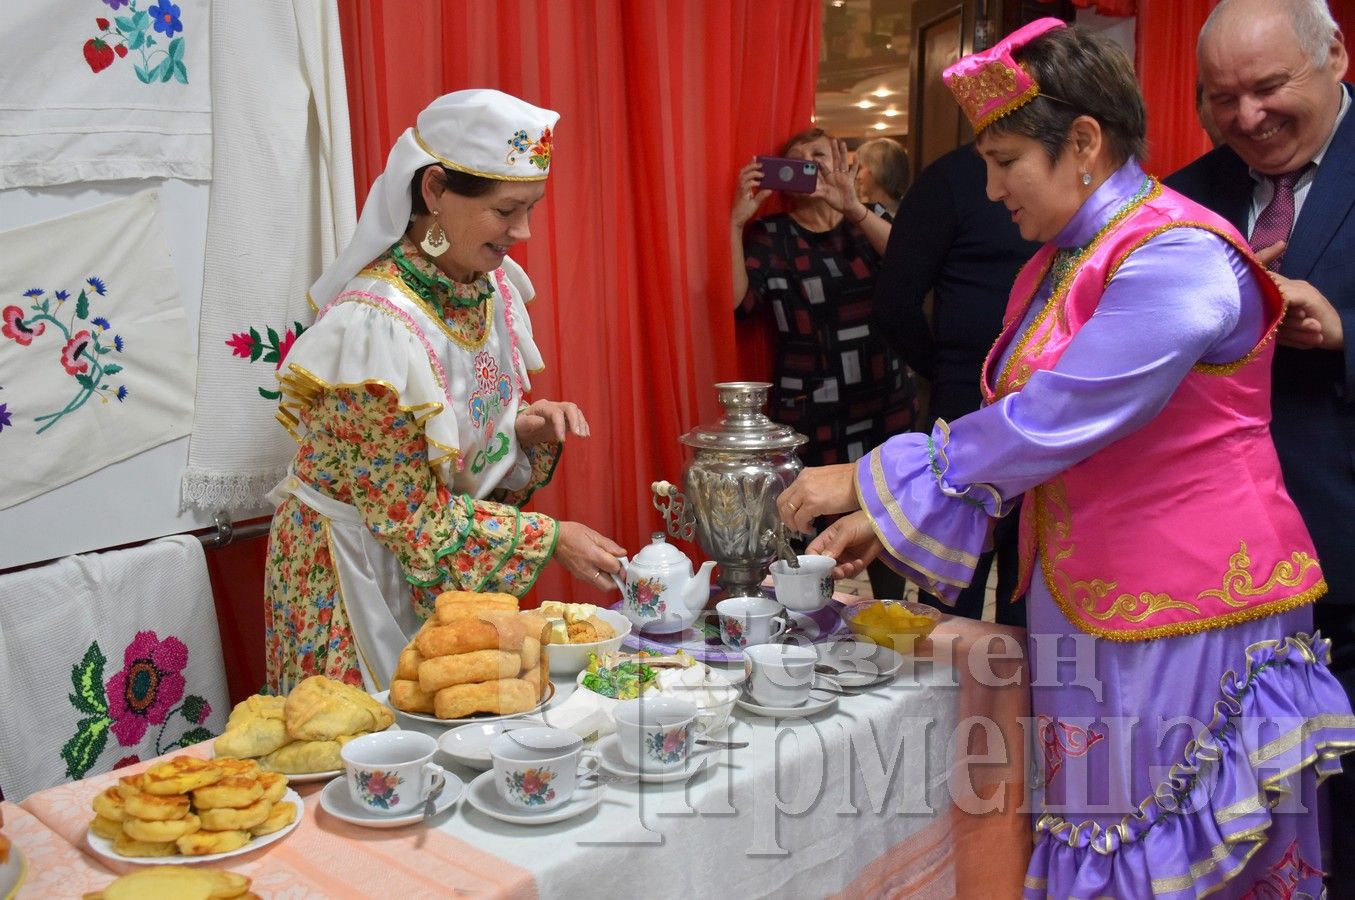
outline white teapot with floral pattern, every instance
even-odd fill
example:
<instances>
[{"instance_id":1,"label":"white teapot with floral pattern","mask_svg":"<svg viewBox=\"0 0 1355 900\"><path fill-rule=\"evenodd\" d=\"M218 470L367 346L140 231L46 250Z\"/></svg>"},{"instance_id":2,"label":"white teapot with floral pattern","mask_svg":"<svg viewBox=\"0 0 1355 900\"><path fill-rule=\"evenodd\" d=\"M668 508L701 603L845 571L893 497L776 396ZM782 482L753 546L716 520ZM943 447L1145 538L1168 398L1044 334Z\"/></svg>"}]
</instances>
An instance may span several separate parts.
<instances>
[{"instance_id":1,"label":"white teapot with floral pattern","mask_svg":"<svg viewBox=\"0 0 1355 900\"><path fill-rule=\"evenodd\" d=\"M716 563L706 560L694 574L692 563L680 550L668 543L664 532L653 532L651 544L642 549L633 561L619 557L625 577L624 582L616 576L611 576L623 595L621 611L632 623L636 629L659 634L678 632L691 627L703 610L710 596L711 573Z\"/></svg>"}]
</instances>

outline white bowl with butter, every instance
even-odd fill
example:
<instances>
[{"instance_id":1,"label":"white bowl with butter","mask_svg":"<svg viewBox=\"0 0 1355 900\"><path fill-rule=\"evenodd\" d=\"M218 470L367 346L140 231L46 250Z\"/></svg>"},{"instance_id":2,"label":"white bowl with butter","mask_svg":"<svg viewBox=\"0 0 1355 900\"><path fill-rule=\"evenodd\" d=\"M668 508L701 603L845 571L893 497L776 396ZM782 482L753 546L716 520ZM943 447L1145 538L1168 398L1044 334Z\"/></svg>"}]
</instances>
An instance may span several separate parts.
<instances>
[{"instance_id":1,"label":"white bowl with butter","mask_svg":"<svg viewBox=\"0 0 1355 900\"><path fill-rule=\"evenodd\" d=\"M565 604L565 615L555 619L549 645L545 648L549 657L551 675L567 675L579 673L587 666L591 654L602 655L619 649L624 639L632 630L631 622L623 615L613 610L586 604ZM592 616L610 626L615 632L614 636L605 640L582 643L568 643L566 630L570 615L586 618Z\"/></svg>"}]
</instances>

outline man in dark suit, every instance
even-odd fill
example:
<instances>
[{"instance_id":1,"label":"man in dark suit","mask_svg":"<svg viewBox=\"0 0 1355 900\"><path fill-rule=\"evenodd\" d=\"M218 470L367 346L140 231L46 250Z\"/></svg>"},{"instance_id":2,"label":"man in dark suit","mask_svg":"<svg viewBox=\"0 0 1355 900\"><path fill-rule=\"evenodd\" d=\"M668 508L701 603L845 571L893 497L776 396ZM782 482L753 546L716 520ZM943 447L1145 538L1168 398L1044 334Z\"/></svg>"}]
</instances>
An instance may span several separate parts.
<instances>
[{"instance_id":1,"label":"man in dark suit","mask_svg":"<svg viewBox=\"0 0 1355 900\"><path fill-rule=\"evenodd\" d=\"M1273 370L1272 429L1288 489L1304 517L1316 545L1329 590L1314 608L1315 626L1333 641L1332 670L1355 698L1355 122L1351 86L1342 82L1349 65L1343 39L1323 0L1226 0L1215 8L1201 31L1197 52L1205 100L1225 143L1169 177L1165 183L1220 213L1238 227L1273 271L1290 305L1279 332ZM1331 897L1355 897L1355 765L1347 755L1344 774L1331 780Z\"/></svg>"},{"instance_id":2,"label":"man in dark suit","mask_svg":"<svg viewBox=\"0 0 1355 900\"><path fill-rule=\"evenodd\" d=\"M986 167L971 143L943 155L924 169L899 205L876 284L872 310L872 322L911 368L931 382L927 429L939 418L949 421L978 409L982 401L979 380L984 357L999 334L1010 288L1019 269L1040 246L1022 239L1006 208L986 197ZM996 620L1003 624L1025 625L1024 599L1013 605L1010 597L1017 579L1016 530L1018 515L1014 512L997 523L994 537L998 575ZM980 619L993 552L981 556L973 583L960 594L952 613ZM933 322L930 328L922 307L928 291L933 294Z\"/></svg>"}]
</instances>

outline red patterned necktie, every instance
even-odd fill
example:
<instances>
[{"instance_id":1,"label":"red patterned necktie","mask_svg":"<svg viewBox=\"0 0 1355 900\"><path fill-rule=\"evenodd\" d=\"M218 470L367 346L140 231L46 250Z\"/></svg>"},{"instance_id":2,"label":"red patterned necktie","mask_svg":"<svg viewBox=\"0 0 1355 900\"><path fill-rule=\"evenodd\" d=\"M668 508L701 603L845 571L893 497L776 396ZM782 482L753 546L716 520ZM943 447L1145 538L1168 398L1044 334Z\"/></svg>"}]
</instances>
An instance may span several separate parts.
<instances>
[{"instance_id":1,"label":"red patterned necktie","mask_svg":"<svg viewBox=\"0 0 1355 900\"><path fill-rule=\"evenodd\" d=\"M1294 186L1306 169L1306 167L1294 171L1269 177L1274 189L1271 200L1257 217L1249 243L1254 251L1260 251L1280 241L1288 241L1294 223L1295 207ZM1284 256L1283 252L1266 267L1272 271L1278 271Z\"/></svg>"}]
</instances>

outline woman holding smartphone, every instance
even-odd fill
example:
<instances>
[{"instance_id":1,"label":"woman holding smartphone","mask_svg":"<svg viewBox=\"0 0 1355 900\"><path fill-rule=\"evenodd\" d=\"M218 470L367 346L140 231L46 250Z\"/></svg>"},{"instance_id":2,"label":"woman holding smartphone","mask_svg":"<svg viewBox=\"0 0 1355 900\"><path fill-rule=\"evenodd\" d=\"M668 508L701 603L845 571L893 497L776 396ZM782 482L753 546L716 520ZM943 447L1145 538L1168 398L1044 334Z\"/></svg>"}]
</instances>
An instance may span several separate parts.
<instances>
[{"instance_id":1,"label":"woman holding smartphone","mask_svg":"<svg viewBox=\"0 0 1355 900\"><path fill-rule=\"evenodd\" d=\"M778 330L770 416L774 421L793 427L810 439L798 452L808 466L852 462L888 436L911 429L915 413L915 393L910 371L869 323L870 299L891 226L856 199L856 165L849 165L846 146L818 128L793 135L781 149L775 171L767 172L760 156L741 168L731 218L732 287L737 316L744 317L769 303ZM773 191L764 184L780 183L787 211L753 219Z\"/></svg>"}]
</instances>

